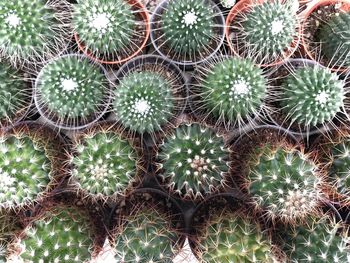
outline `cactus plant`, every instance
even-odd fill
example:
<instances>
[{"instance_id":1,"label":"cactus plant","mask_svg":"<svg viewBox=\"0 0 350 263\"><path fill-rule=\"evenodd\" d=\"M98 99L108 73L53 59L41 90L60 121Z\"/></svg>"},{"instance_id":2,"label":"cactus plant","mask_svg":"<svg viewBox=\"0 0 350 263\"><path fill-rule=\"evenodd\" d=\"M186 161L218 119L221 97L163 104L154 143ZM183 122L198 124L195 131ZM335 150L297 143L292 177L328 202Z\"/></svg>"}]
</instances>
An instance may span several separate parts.
<instances>
[{"instance_id":1,"label":"cactus plant","mask_svg":"<svg viewBox=\"0 0 350 263\"><path fill-rule=\"evenodd\" d=\"M204 111L216 120L221 120L226 124L234 124L243 122L244 119L253 116L259 116L258 112L262 105L267 92L267 81L261 69L255 65L250 59L228 58L219 58L208 66L199 67L199 74L203 76L198 77L198 87L195 88L193 98L194 104L196 108L195 111Z\"/></svg>"},{"instance_id":2,"label":"cactus plant","mask_svg":"<svg viewBox=\"0 0 350 263\"><path fill-rule=\"evenodd\" d=\"M283 80L280 101L282 107L282 111L286 114L287 118L293 123L295 122L306 127L326 124L334 119L337 113L341 111L344 104L345 92L344 88L345 82L336 74L329 71L331 70L318 66L306 67L297 69Z\"/></svg>"},{"instance_id":3,"label":"cactus plant","mask_svg":"<svg viewBox=\"0 0 350 263\"><path fill-rule=\"evenodd\" d=\"M71 123L75 124L82 120L87 121L94 114L103 111L106 107L107 100L109 95L109 83L100 66L92 64L90 60L84 57L70 55L57 58L50 62L41 70L36 82L36 99L37 105L42 114L49 119L58 119L57 123Z\"/></svg>"},{"instance_id":4,"label":"cactus plant","mask_svg":"<svg viewBox=\"0 0 350 263\"><path fill-rule=\"evenodd\" d=\"M348 227L346 227L341 223L336 223L335 219L330 216L325 216L321 218L309 218L306 224L291 227L282 233L282 237L285 241L284 250L292 263L303 262L317 263L320 262L330 263L337 262L348 262L350 254L349 246Z\"/></svg>"},{"instance_id":5,"label":"cactus plant","mask_svg":"<svg viewBox=\"0 0 350 263\"><path fill-rule=\"evenodd\" d=\"M33 223L33 225L25 230L25 237L20 239L19 244L22 249L19 258L25 262L85 262L91 258L91 252L93 245L92 232L89 225L87 216L82 213L77 212L77 210L73 208L63 208L47 213L44 218Z\"/></svg>"},{"instance_id":6,"label":"cactus plant","mask_svg":"<svg viewBox=\"0 0 350 263\"><path fill-rule=\"evenodd\" d=\"M232 215L228 214L220 216L216 216L210 219L205 228L199 236L197 242L199 258L206 263L220 263L243 262L283 262L278 260L282 257L280 252L267 235L263 232L258 224L242 216L234 214Z\"/></svg>"},{"instance_id":7,"label":"cactus plant","mask_svg":"<svg viewBox=\"0 0 350 263\"><path fill-rule=\"evenodd\" d=\"M344 66L349 67L350 65L350 13L339 13L338 15L334 15L330 20L323 24L319 32L319 39L321 43L321 51L324 56L335 64L340 66Z\"/></svg>"},{"instance_id":8,"label":"cactus plant","mask_svg":"<svg viewBox=\"0 0 350 263\"><path fill-rule=\"evenodd\" d=\"M133 131L137 132L141 134L146 132L151 133L161 130L162 126L168 123L173 114L175 106L175 98L172 89L174 83L172 79L167 79L164 75L154 71L147 71L131 72L122 78L114 92L114 97L113 108L118 120L126 127Z\"/></svg>"},{"instance_id":9,"label":"cactus plant","mask_svg":"<svg viewBox=\"0 0 350 263\"><path fill-rule=\"evenodd\" d=\"M2 55L8 58L13 62L40 61L49 57L55 56L65 48L71 30L67 21L70 16L70 4L64 0L3 0L0 4L0 51Z\"/></svg>"},{"instance_id":10,"label":"cactus plant","mask_svg":"<svg viewBox=\"0 0 350 263\"><path fill-rule=\"evenodd\" d=\"M97 195L98 194L106 196L124 192L129 185L134 181L136 176L137 156L136 152L132 145L128 140L113 132L102 131L84 134L81 139L76 140L74 144L74 148L77 154L71 158L71 163L73 166L73 175L77 180L80 187L93 195Z\"/></svg>"},{"instance_id":11,"label":"cactus plant","mask_svg":"<svg viewBox=\"0 0 350 263\"><path fill-rule=\"evenodd\" d=\"M201 197L216 190L223 182L225 176L229 170L229 149L226 148L223 138L210 128L195 123L193 124L184 124L175 129L172 133L168 135L160 146L158 156L159 166L161 169L160 176L166 183L169 188L173 189L177 193L184 197L196 198Z\"/></svg>"},{"instance_id":12,"label":"cactus plant","mask_svg":"<svg viewBox=\"0 0 350 263\"><path fill-rule=\"evenodd\" d=\"M138 262L158 262L171 263L180 248L179 239L179 234L175 231L173 231L169 218L166 214L156 211L155 208L144 208L125 218L126 224L121 229L114 240L115 246L115 259L119 262L127 263Z\"/></svg>"}]
</instances>

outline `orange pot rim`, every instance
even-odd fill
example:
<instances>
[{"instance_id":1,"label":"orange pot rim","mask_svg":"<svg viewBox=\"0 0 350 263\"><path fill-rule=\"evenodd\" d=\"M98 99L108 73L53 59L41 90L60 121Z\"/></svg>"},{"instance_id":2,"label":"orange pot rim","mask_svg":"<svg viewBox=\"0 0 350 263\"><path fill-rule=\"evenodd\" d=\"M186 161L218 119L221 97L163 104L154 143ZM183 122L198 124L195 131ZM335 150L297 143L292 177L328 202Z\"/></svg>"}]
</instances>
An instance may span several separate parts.
<instances>
[{"instance_id":1,"label":"orange pot rim","mask_svg":"<svg viewBox=\"0 0 350 263\"><path fill-rule=\"evenodd\" d=\"M230 40L230 25L239 12L244 10L253 4L261 4L266 1L269 1L267 0L242 0L236 4L230 11L227 17L225 28L226 26L225 33L227 42L231 50L234 54L234 55L240 57L241 59L241 56L236 50L233 46ZM294 38L293 42L291 44L292 49L288 53L286 52L288 55L283 58L279 59L267 64L258 64L259 66L264 67L270 67L279 65L290 58L295 52L300 44L302 31L300 22L298 22L299 28L298 26L298 31L297 38Z\"/></svg>"},{"instance_id":2,"label":"orange pot rim","mask_svg":"<svg viewBox=\"0 0 350 263\"><path fill-rule=\"evenodd\" d=\"M130 5L135 6L140 9L140 14L145 22L146 26L145 30L146 34L144 38L144 40L136 52L135 52L131 55L125 58L120 60L112 61L100 59L94 56L92 51L88 50L86 47L80 40L78 33L74 32L74 37L79 49L88 57L93 60L102 64L113 65L117 64L121 64L128 61L136 56L143 50L147 43L150 35L150 16L148 11L146 8L140 1L136 0L127 0L127 1Z\"/></svg>"},{"instance_id":3,"label":"orange pot rim","mask_svg":"<svg viewBox=\"0 0 350 263\"><path fill-rule=\"evenodd\" d=\"M306 24L309 17L318 7L330 4L343 3L344 3L349 6L347 7L350 12L350 1L350 0L319 0L315 1L315 0L308 3L310 4L305 11L303 21L301 26L302 32L304 32L306 27ZM301 34L301 44L304 50L309 58L310 59L316 62L322 64L316 60L315 57L309 49L308 49L306 44L307 42L304 36L304 34ZM350 67L337 67L339 66L330 67L326 65L322 65L325 67L329 69L334 72L338 72L343 73L350 70Z\"/></svg>"}]
</instances>

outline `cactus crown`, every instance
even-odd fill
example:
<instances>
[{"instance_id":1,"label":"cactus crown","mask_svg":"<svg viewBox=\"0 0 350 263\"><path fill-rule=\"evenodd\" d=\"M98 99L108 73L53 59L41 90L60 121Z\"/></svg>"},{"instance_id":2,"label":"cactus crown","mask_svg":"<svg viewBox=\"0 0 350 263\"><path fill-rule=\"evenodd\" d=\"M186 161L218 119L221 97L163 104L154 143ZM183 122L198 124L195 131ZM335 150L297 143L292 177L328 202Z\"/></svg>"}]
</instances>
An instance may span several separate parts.
<instances>
[{"instance_id":1,"label":"cactus crown","mask_svg":"<svg viewBox=\"0 0 350 263\"><path fill-rule=\"evenodd\" d=\"M106 96L109 83L101 69L100 66L92 64L89 59L83 57L73 56L65 56L54 60L46 65L41 71L37 80L37 92L39 96L39 107L47 109L49 115L53 114L61 119L70 118L87 118L95 112L99 111Z\"/></svg>"},{"instance_id":2,"label":"cactus crown","mask_svg":"<svg viewBox=\"0 0 350 263\"><path fill-rule=\"evenodd\" d=\"M348 262L348 258L350 254L349 245L348 228L343 226L341 223L336 223L334 219L331 219L327 216L320 219L309 219L307 224L296 226L295 229L291 228L286 233L282 233L285 240L284 248L292 263L305 262L315 263L322 262L326 263L341 262Z\"/></svg>"},{"instance_id":3,"label":"cactus crown","mask_svg":"<svg viewBox=\"0 0 350 263\"><path fill-rule=\"evenodd\" d=\"M250 156L248 167L247 187L256 205L267 211L269 216L273 217L279 217L286 221L295 221L304 218L306 215L314 213L318 208L321 195L320 187L322 180L318 175L318 167L309 156L290 146L279 145L273 146L267 144L259 148Z\"/></svg>"},{"instance_id":4,"label":"cactus crown","mask_svg":"<svg viewBox=\"0 0 350 263\"><path fill-rule=\"evenodd\" d=\"M169 219L166 215L161 214L154 209L144 209L139 211L134 215L128 216L126 219L126 224L123 228L120 233L118 233L115 239L115 248L116 252L115 259L119 262L129 263L138 262L158 262L171 263L179 248L179 235L172 230Z\"/></svg>"},{"instance_id":5,"label":"cactus crown","mask_svg":"<svg viewBox=\"0 0 350 263\"><path fill-rule=\"evenodd\" d=\"M174 189L178 193L184 196L197 197L214 191L222 182L226 173L228 172L229 168L228 162L229 150L225 148L223 139L211 129L197 124L181 125L168 137L160 147L160 151L158 158L163 171L160 176L169 183L169 187Z\"/></svg>"},{"instance_id":6,"label":"cactus crown","mask_svg":"<svg viewBox=\"0 0 350 263\"><path fill-rule=\"evenodd\" d=\"M307 67L297 69L285 79L282 85L281 104L283 107L283 111L292 122L307 126L315 126L319 124L324 124L332 120L341 109L343 105L344 95L344 81L339 79L338 75L325 68L316 66L314 67Z\"/></svg>"},{"instance_id":7,"label":"cactus crown","mask_svg":"<svg viewBox=\"0 0 350 263\"><path fill-rule=\"evenodd\" d=\"M274 255L275 248L272 244L270 239L265 236L258 225L240 216L235 215L231 216L226 216L224 217L219 217L212 219L198 241L199 249L203 262L210 263L252 262L262 262L271 263L276 262L276 255Z\"/></svg>"},{"instance_id":8,"label":"cactus crown","mask_svg":"<svg viewBox=\"0 0 350 263\"><path fill-rule=\"evenodd\" d=\"M10 136L0 138L0 151L2 155L0 169L0 206L12 207L34 201L38 194L44 190L50 181L50 175L51 163L43 146L26 136Z\"/></svg>"},{"instance_id":9,"label":"cactus crown","mask_svg":"<svg viewBox=\"0 0 350 263\"><path fill-rule=\"evenodd\" d=\"M71 161L74 166L73 174L82 188L87 190L92 194L97 194L110 195L123 192L134 179L136 174L137 156L135 151L129 141L128 141L117 134L110 132L100 132L86 136L74 146L77 152L77 155L73 157Z\"/></svg>"},{"instance_id":10,"label":"cactus crown","mask_svg":"<svg viewBox=\"0 0 350 263\"><path fill-rule=\"evenodd\" d=\"M296 12L293 7L293 1L287 1L285 4L277 0L275 1L265 1L261 4L254 4L247 10L249 10L247 14L241 14L244 16L240 24L238 36L244 42L246 47L253 55L260 59L264 60L278 57L282 55L284 51L290 47L293 40L297 34L296 30L298 23Z\"/></svg>"},{"instance_id":11,"label":"cactus crown","mask_svg":"<svg viewBox=\"0 0 350 263\"><path fill-rule=\"evenodd\" d=\"M321 52L327 59L332 60L334 64L342 66L350 66L350 13L341 13L338 15L334 15L328 22L323 24L321 28L319 37L321 44Z\"/></svg>"},{"instance_id":12,"label":"cactus crown","mask_svg":"<svg viewBox=\"0 0 350 263\"><path fill-rule=\"evenodd\" d=\"M215 15L212 8L203 0L170 0L162 16L162 29L167 45L177 53L184 55L193 55L203 50L211 41L214 37L214 31L215 23L214 19Z\"/></svg>"},{"instance_id":13,"label":"cactus crown","mask_svg":"<svg viewBox=\"0 0 350 263\"><path fill-rule=\"evenodd\" d=\"M64 43L68 35L67 25L64 21L69 15L66 10L69 4L64 0L55 1L31 0L2 0L0 3L0 49L5 56L11 58L16 62L18 60L31 60L34 58L42 58L48 55L54 55L61 51L66 44Z\"/></svg>"},{"instance_id":14,"label":"cactus crown","mask_svg":"<svg viewBox=\"0 0 350 263\"><path fill-rule=\"evenodd\" d=\"M74 6L73 22L75 30L88 49L98 53L106 55L116 53L128 48L131 43L134 29L136 25L135 17L132 10L132 6L125 0L89 0L85 1L82 1L75 5Z\"/></svg>"},{"instance_id":15,"label":"cactus crown","mask_svg":"<svg viewBox=\"0 0 350 263\"><path fill-rule=\"evenodd\" d=\"M20 241L20 246L23 247L23 251L20 255L20 258L27 262L50 262L54 263L65 262L85 262L91 258L91 253L90 251L93 245L92 235L89 226L87 217L77 212L72 208L64 208L49 215L44 219L36 221L33 225L25 231L27 237L21 240Z\"/></svg>"},{"instance_id":16,"label":"cactus crown","mask_svg":"<svg viewBox=\"0 0 350 263\"><path fill-rule=\"evenodd\" d=\"M263 71L248 59L226 58L215 64L209 69L204 69L203 72L204 76L199 80L200 89L199 94L199 99L203 105L201 108L205 107L207 111L212 113L217 118L221 118L227 123L233 123L238 122L252 114L256 113L258 109L262 106L262 102L265 97L267 89L267 81L263 75Z\"/></svg>"},{"instance_id":17,"label":"cactus crown","mask_svg":"<svg viewBox=\"0 0 350 263\"><path fill-rule=\"evenodd\" d=\"M150 133L160 130L162 126L168 122L172 114L174 107L174 96L172 93L172 83L160 74L156 72L140 71L142 72L133 72L125 76L120 82L114 93L114 111L122 124L134 131L141 133L147 132Z\"/></svg>"}]
</instances>

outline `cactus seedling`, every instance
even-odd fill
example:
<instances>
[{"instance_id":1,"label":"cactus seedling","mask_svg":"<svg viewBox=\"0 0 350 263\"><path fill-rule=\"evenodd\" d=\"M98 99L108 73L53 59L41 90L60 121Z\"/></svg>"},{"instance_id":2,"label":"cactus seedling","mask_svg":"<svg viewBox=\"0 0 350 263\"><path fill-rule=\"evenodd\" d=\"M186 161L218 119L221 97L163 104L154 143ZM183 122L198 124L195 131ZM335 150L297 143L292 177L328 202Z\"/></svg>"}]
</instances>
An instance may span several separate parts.
<instances>
[{"instance_id":1,"label":"cactus seedling","mask_svg":"<svg viewBox=\"0 0 350 263\"><path fill-rule=\"evenodd\" d=\"M99 117L100 113L104 111L107 106L109 94L109 83L103 71L99 65L92 64L90 60L84 57L71 55L60 57L48 63L41 71L37 79L36 88L36 100L37 106L44 116L56 123L70 124L75 125L82 123L86 124L88 122Z\"/></svg>"},{"instance_id":2,"label":"cactus seedling","mask_svg":"<svg viewBox=\"0 0 350 263\"><path fill-rule=\"evenodd\" d=\"M229 170L229 162L228 164L229 151L225 146L223 138L212 129L198 124L186 124L178 127L166 138L159 148L160 152L158 153L159 167L161 168L160 177L165 181L169 188L173 189L177 193L184 197L196 198L201 197L216 190L223 183L225 175Z\"/></svg>"},{"instance_id":3,"label":"cactus seedling","mask_svg":"<svg viewBox=\"0 0 350 263\"><path fill-rule=\"evenodd\" d=\"M71 5L64 0L2 0L0 3L0 51L5 57L9 58L12 62L41 61L46 58L56 55L66 46L66 41L69 36L69 29L67 20L70 16L69 10Z\"/></svg>"}]
</instances>

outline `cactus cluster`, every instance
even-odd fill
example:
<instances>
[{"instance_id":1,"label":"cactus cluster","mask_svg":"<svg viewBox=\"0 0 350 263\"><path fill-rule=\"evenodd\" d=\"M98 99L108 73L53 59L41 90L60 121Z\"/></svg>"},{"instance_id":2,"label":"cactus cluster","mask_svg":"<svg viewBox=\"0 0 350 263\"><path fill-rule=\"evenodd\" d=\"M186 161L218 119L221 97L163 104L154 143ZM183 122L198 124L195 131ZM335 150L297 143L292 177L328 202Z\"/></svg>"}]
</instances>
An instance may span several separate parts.
<instances>
[{"instance_id":1,"label":"cactus cluster","mask_svg":"<svg viewBox=\"0 0 350 263\"><path fill-rule=\"evenodd\" d=\"M74 146L76 152L76 156L72 156L71 161L73 168L72 174L77 181L81 188L93 195L101 194L106 196L124 192L127 187L135 180L137 165L137 155L135 150L127 139L124 139L116 133L112 132L98 132L90 134L84 135L83 138L76 142Z\"/></svg>"},{"instance_id":2,"label":"cactus cluster","mask_svg":"<svg viewBox=\"0 0 350 263\"><path fill-rule=\"evenodd\" d=\"M198 90L194 96L194 100L198 99L198 110L209 112L216 120L221 120L225 123L230 124L241 123L243 119L251 117L250 115L257 116L260 108L261 108L267 92L267 80L264 75L262 69L258 68L250 59L241 59L240 58L221 58L218 62L210 63L210 66L199 70L202 76L199 80L198 86Z\"/></svg>"},{"instance_id":3,"label":"cactus cluster","mask_svg":"<svg viewBox=\"0 0 350 263\"><path fill-rule=\"evenodd\" d=\"M339 13L338 15L334 15L330 20L323 24L319 32L319 40L321 43L321 53L333 64L340 66L350 66L350 13Z\"/></svg>"},{"instance_id":4,"label":"cactus cluster","mask_svg":"<svg viewBox=\"0 0 350 263\"><path fill-rule=\"evenodd\" d=\"M175 98L172 90L174 82L156 71L147 71L135 71L129 73L121 79L114 92L114 96L113 109L119 121L126 127L135 132L142 134L146 132L151 133L161 130L163 125L167 124L173 115L175 100Z\"/></svg>"},{"instance_id":5,"label":"cactus cluster","mask_svg":"<svg viewBox=\"0 0 350 263\"><path fill-rule=\"evenodd\" d=\"M124 0L89 0L85 1L81 1L77 4L74 5L73 20L74 29L87 49L103 57L113 54L118 54L123 53L131 47L133 40L134 32L136 25L135 15L131 4Z\"/></svg>"},{"instance_id":6,"label":"cactus cluster","mask_svg":"<svg viewBox=\"0 0 350 263\"><path fill-rule=\"evenodd\" d=\"M15 62L35 61L39 61L50 56L58 54L67 45L66 42L69 37L69 29L67 20L70 16L69 11L69 3L64 0L4 0L0 2L0 52L6 57Z\"/></svg>"},{"instance_id":7,"label":"cactus cluster","mask_svg":"<svg viewBox=\"0 0 350 263\"><path fill-rule=\"evenodd\" d=\"M229 149L226 148L223 138L210 128L195 123L190 125L184 124L175 129L165 140L161 145L158 157L159 165L162 170L160 174L161 178L167 183L169 187L182 196L191 197L200 197L209 193L213 192L223 183L225 176L229 170Z\"/></svg>"},{"instance_id":8,"label":"cactus cluster","mask_svg":"<svg viewBox=\"0 0 350 263\"><path fill-rule=\"evenodd\" d=\"M105 101L108 96L108 88L109 83L104 73L99 65L92 64L90 60L84 57L76 56L62 56L46 64L38 76L36 90L36 96L37 103L42 112L50 119L54 116L61 120L78 119L87 119L96 112L102 111L106 106Z\"/></svg>"},{"instance_id":9,"label":"cactus cluster","mask_svg":"<svg viewBox=\"0 0 350 263\"><path fill-rule=\"evenodd\" d=\"M318 66L308 67L298 68L285 78L282 84L280 98L279 98L282 109L290 122L305 126L306 127L320 125L324 125L334 119L337 113L341 112L344 103L345 93L344 87L345 85L345 81L341 80L337 74L333 73L328 69Z\"/></svg>"},{"instance_id":10,"label":"cactus cluster","mask_svg":"<svg viewBox=\"0 0 350 263\"><path fill-rule=\"evenodd\" d=\"M171 263L180 248L179 239L179 234L175 231L172 230L170 218L165 214L158 212L154 209L149 209L143 208L135 214L126 217L125 224L117 235L114 241L115 249L115 259L119 262L127 263L140 262L158 262Z\"/></svg>"},{"instance_id":11,"label":"cactus cluster","mask_svg":"<svg viewBox=\"0 0 350 263\"><path fill-rule=\"evenodd\" d=\"M164 35L165 43L176 53L187 57L187 59L191 59L194 55L205 50L215 36L215 29L216 23L214 18L215 14L212 8L207 1L201 0L169 0L161 18L162 24L161 30Z\"/></svg>"}]
</instances>

